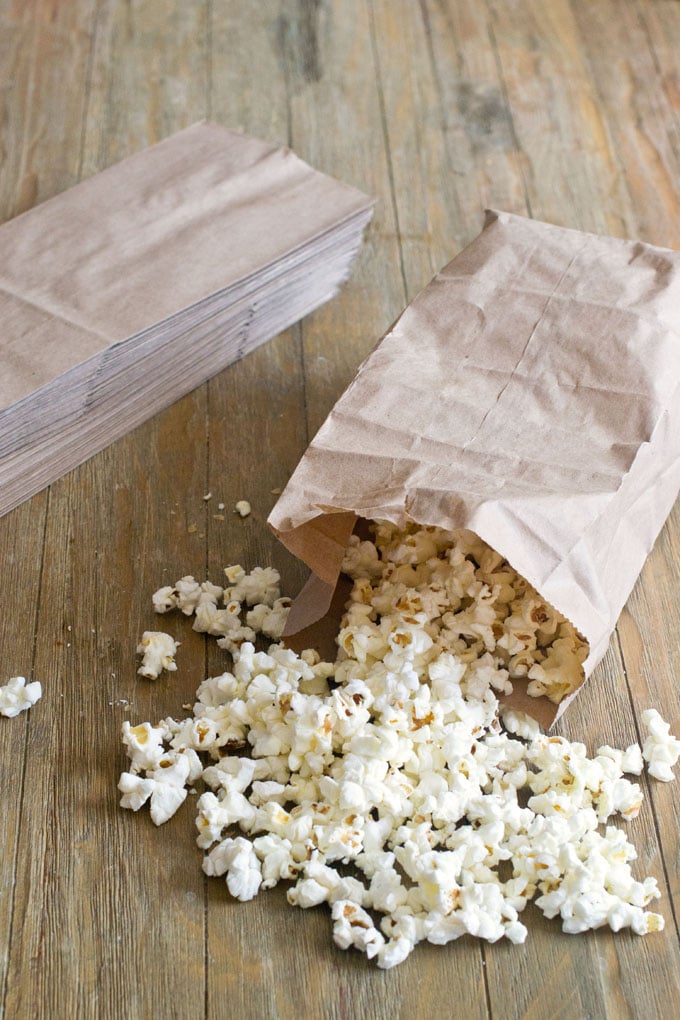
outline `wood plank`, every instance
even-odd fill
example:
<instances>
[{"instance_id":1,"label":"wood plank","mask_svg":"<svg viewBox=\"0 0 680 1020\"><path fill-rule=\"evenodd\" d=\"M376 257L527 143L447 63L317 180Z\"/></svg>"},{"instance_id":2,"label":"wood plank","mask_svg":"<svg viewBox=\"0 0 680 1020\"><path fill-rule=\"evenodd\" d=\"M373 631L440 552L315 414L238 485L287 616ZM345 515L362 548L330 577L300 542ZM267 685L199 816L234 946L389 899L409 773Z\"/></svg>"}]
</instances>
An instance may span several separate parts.
<instances>
[{"instance_id":1,"label":"wood plank","mask_svg":"<svg viewBox=\"0 0 680 1020\"><path fill-rule=\"evenodd\" d=\"M0 619L0 686L16 675L43 680L35 672L35 638L39 623L38 612L47 493L42 494L0 520L0 558L6 578L7 590L13 592L19 613L3 613ZM5 995L16 879L25 862L17 854L25 792L24 782L28 737L34 718L44 710L44 704L14 719L0 718L0 789L2 820L0 827L0 1016Z\"/></svg>"},{"instance_id":2,"label":"wood plank","mask_svg":"<svg viewBox=\"0 0 680 1020\"><path fill-rule=\"evenodd\" d=\"M4 0L0 10L0 66L2 70L3 115L0 124L3 164L0 198L4 219L16 215L76 183L81 173L81 126L88 93L91 49L90 38L95 16L96 0L78 0L66 6L54 0L31 0L21 3Z\"/></svg>"},{"instance_id":3,"label":"wood plank","mask_svg":"<svg viewBox=\"0 0 680 1020\"><path fill-rule=\"evenodd\" d=\"M214 493L208 507L208 576L217 583L224 581L223 566L237 562L249 569L257 565L276 565L295 590L302 584L304 571L278 545L264 522L277 496L270 490L283 487L307 443L300 327L295 326L209 382L209 491ZM226 1003L236 1016L255 1017L286 1016L286 999L293 987L302 988L300 970L282 982L278 971L279 943L303 942L307 958L315 953L307 928L292 929L291 911L277 890L243 905L233 900L223 881L206 879L206 1016L223 1017ZM290 143L289 91L280 54L283 4L257 5L247 20L231 5L214 6L212 13L210 102L213 120L285 145ZM210 638L207 653L207 675L217 675L229 666L231 660ZM238 499L247 499L253 508L250 517L242 518L233 512ZM213 516L217 502L224 502L223 521Z\"/></svg>"},{"instance_id":4,"label":"wood plank","mask_svg":"<svg viewBox=\"0 0 680 1020\"><path fill-rule=\"evenodd\" d=\"M0 148L3 157L0 178L0 220L5 220L72 184L80 169L80 128L87 89L89 46L87 30L92 21L94 3L89 0L72 4L68 10L55 13L52 4L36 0L22 4L3 3L0 9ZM17 883L23 874L28 860L22 847L24 799L33 796L25 781L31 729L37 716L48 710L50 675L38 675L34 644L40 627L39 602L48 493L44 492L0 520L0 559L7 574L8 591L13 591L12 612L5 612L0 621L0 684L16 674L43 681L45 700L37 709L13 720L0 718L0 784L3 824L0 828L0 1015L6 1000L10 950L16 943L16 932L12 929ZM58 97L57 83L66 86L64 95Z\"/></svg>"},{"instance_id":5,"label":"wood plank","mask_svg":"<svg viewBox=\"0 0 680 1020\"><path fill-rule=\"evenodd\" d=\"M648 708L656 708L671 727L672 733L680 734L680 696L677 679L680 674L680 654L675 636L680 628L680 613L677 602L677 592L680 574L680 504L675 508L655 545L621 618L618 629L638 728L642 740L646 734L641 722L641 713ZM665 909L669 934L674 925L677 933L680 918L680 876L677 863L680 857L680 791L678 782L667 784L651 780L649 794L661 843L667 885L672 899L673 917L670 909Z\"/></svg>"},{"instance_id":6,"label":"wood plank","mask_svg":"<svg viewBox=\"0 0 680 1020\"><path fill-rule=\"evenodd\" d=\"M350 277L338 296L302 323L306 390L305 411L310 438L318 429L336 400L353 378L357 367L404 308L405 299L397 225L395 218L384 120L381 108L379 75L371 38L370 4L356 0L340 5L306 5L301 2L288 4L288 36L292 41L284 49L291 99L291 140L298 152L315 166L359 188L376 199L374 215ZM313 6L313 18L307 11Z\"/></svg>"},{"instance_id":7,"label":"wood plank","mask_svg":"<svg viewBox=\"0 0 680 1020\"><path fill-rule=\"evenodd\" d=\"M612 119L608 107L601 104L577 23L568 0L557 0L549 5L528 0L520 15L506 0L493 0L488 4L490 32L512 112L514 130L523 158L531 214L537 218L598 233L625 235L634 217L612 134Z\"/></svg>"},{"instance_id":8,"label":"wood plank","mask_svg":"<svg viewBox=\"0 0 680 1020\"><path fill-rule=\"evenodd\" d=\"M278 35L255 36L269 58L265 63L280 90L264 83L270 94L282 96L280 73L291 104L291 142L298 153L318 167L368 190L377 191L381 199L367 243L352 277L338 299L305 320L303 325L307 419L313 431L355 370L359 361L404 302L384 150L348 146L345 139L355 132L381 138L382 130L366 12L363 5L330 13L319 10L316 23L303 5L285 4L276 17ZM390 998L385 998L385 985L366 981L372 966L351 953L339 960L331 941L328 911L322 908L298 916L287 904L283 888L262 895L251 903L226 910L227 893L216 894L209 883L209 1007L217 1015L226 997L241 1015L296 1017L301 995L312 1014L342 1017L351 1009L371 1016L412 1015L416 995L431 987L433 1010L439 1008L441 980L451 975L451 960L433 947L421 947L416 962L390 980ZM244 410L244 421L255 423L241 432L244 456L233 466L248 498L255 490L257 513L243 523L232 518L215 526L223 554L216 561L216 568L243 548L250 567L255 562L246 555L258 544L263 502L268 510L275 496L266 492L267 478L280 477L277 466L287 448L301 454L300 437L287 423L294 419L281 397L298 400L298 414L305 412L291 377L281 386L280 351L276 341L257 365L259 388L225 391L221 414L216 407L215 380L211 385L211 420L223 422L236 402ZM464 974L464 953L455 971L470 1002L485 1003L481 973ZM229 430L223 427L211 441L211 458L218 457L230 485ZM255 87L247 73L252 56L246 48L239 72L248 105ZM214 110L223 110L224 96L230 97L229 111L235 102L233 89L225 89L220 100L213 99ZM227 966L227 955L244 961L242 976ZM240 366L242 379L254 363L250 357ZM357 81L347 75L347 67L363 72ZM262 407L263 397L273 403L274 416ZM237 49L223 66L234 69ZM211 672L224 667L211 655ZM292 571L283 564L284 581L289 582ZM244 471L254 461L258 465L248 478ZM249 130L249 105L241 123ZM270 421L284 424L274 434ZM211 563L215 561L211 539ZM278 448L270 446L276 436Z\"/></svg>"},{"instance_id":9,"label":"wood plank","mask_svg":"<svg viewBox=\"0 0 680 1020\"><path fill-rule=\"evenodd\" d=\"M603 0L596 5L577 0L573 4L574 17L579 28L579 46L588 63L598 105L609 111L608 128L611 145L620 169L620 182L627 192L630 212L622 219L626 234L661 246L680 247L680 198L677 191L678 157L669 128L674 122L674 117L648 41L648 37L635 6Z\"/></svg>"},{"instance_id":10,"label":"wood plank","mask_svg":"<svg viewBox=\"0 0 680 1020\"><path fill-rule=\"evenodd\" d=\"M408 246L422 251L417 229L401 224L395 194L390 115L386 107L385 82L380 63L380 29L376 26L372 3L347 3L328 12L319 6L317 22L308 44L315 47L319 74L311 78L303 72L312 62L301 61L294 70L295 87L292 98L292 138L296 148L317 165L375 194L378 199L374 221L350 282L337 300L303 322L308 419L312 433L354 374L359 363L407 303L409 279ZM365 1016L380 1018L442 1015L447 1009L446 987L454 986L471 1016L487 1016L485 991L478 946L460 943L452 953L430 945L421 945L397 971L377 976L373 964L349 954L338 961L336 949L324 949L322 966L316 968L311 1002L322 1004L330 1017ZM412 61L420 67L425 50L408 45ZM330 942L329 921L325 911L321 935L327 947ZM294 965L293 944L286 952L284 965ZM401 5L402 22L408 21L407 10ZM338 969L345 979L338 988ZM351 144L358 137L364 144Z\"/></svg>"},{"instance_id":11,"label":"wood plank","mask_svg":"<svg viewBox=\"0 0 680 1020\"><path fill-rule=\"evenodd\" d=\"M272 563L281 570L286 592L297 591L305 571L273 540L263 523L278 494L296 464L313 429L345 383L328 367L336 365L328 346L338 334L339 310L315 335L313 323L325 320L323 309L210 383L210 490L226 504L226 520L210 522L210 571L216 578L222 565L237 560L247 566ZM366 1005L368 1015L379 1016L380 1002L349 978L338 981L337 951L332 947L328 911L318 910L297 914L287 903L284 889L276 889L247 904L233 904L223 883L208 883L208 1015L220 1016L226 1000L241 1017L297 1017L302 997L311 1011L330 1016L342 1015L342 1004L351 1001L350 992ZM296 120L299 94L311 76L316 94L319 73L332 74L325 49L314 49L315 30L303 5L284 3L270 6L265 17L255 16L246 38L227 11L213 13L213 116L228 125L235 122L248 132L282 137L294 146L296 152L319 168L365 188L366 183L313 149L314 133L307 150ZM342 338L347 375L352 374L361 355L354 350L351 337ZM236 498L247 497L253 505L253 515L242 521L230 512ZM209 673L224 669L224 659L213 649L209 654ZM310 357L326 379L325 389L310 377ZM347 292L362 276L358 266L340 300L353 300ZM352 975L361 970L363 961L348 959ZM231 423L237 415L239 424L236 442ZM359 316L345 312L345 321L358 322ZM301 338L303 330L305 347L303 368Z\"/></svg>"},{"instance_id":12,"label":"wood plank","mask_svg":"<svg viewBox=\"0 0 680 1020\"><path fill-rule=\"evenodd\" d=\"M680 71L678 67L678 54L680 47L680 10L676 4L667 0L660 3L650 4L642 0L635 0L635 10L643 33L642 42L645 49L649 48L649 55L657 71L659 84L664 98L664 105L668 107L669 114L664 115L664 128L676 157L680 159Z\"/></svg>"},{"instance_id":13,"label":"wood plank","mask_svg":"<svg viewBox=\"0 0 680 1020\"><path fill-rule=\"evenodd\" d=\"M676 64L672 61L673 42L680 37L678 10L663 4L665 31L660 31L660 11L630 3L622 10L605 0L593 20L582 5L575 5L585 52L587 51L602 103L611 104L616 93L623 115L615 119L615 141L626 169L626 183L636 210L636 234L655 243L677 247L680 240L680 202L675 185L680 171L680 149L678 145L679 97L673 86L677 79ZM680 732L680 705L675 681L679 656L667 639L680 625L680 611L673 593L678 578L679 508L676 504L622 615L618 630L638 730L644 739L641 715L646 707L657 707L676 733ZM667 919L670 939L672 927L679 933L680 912L677 863L680 851L677 822L680 811L680 791L675 783L667 785L650 780L650 797L661 847L665 876L672 902ZM601 56L609 47L613 73L605 77L601 70ZM677 998L678 980L677 961L669 986Z\"/></svg>"},{"instance_id":14,"label":"wood plank","mask_svg":"<svg viewBox=\"0 0 680 1020\"><path fill-rule=\"evenodd\" d=\"M501 1015L514 1015L514 1009L528 1010L538 990L537 977L553 970L559 958L560 984L557 989L557 1000L568 1004L567 1010L574 1008L577 1000L592 1004L596 1002L602 1010L614 1012L618 1000L616 988L607 981L611 959L616 959L615 941L608 934L602 937L609 962L601 964L602 951L587 940L565 940L554 926L538 920L539 941L531 940L520 950L493 947L485 950L486 972L490 983L491 1009L494 1015L500 1010ZM514 134L521 141L524 135L525 120L517 92L528 81L533 83L534 93L550 84L550 88L568 94L567 82L572 82L576 75L568 56L578 52L574 45L575 26L567 22L571 34L566 47L558 46L549 26L539 24L530 26L535 66L542 66L543 70L536 82L528 73L524 61L511 64L510 84L503 76L495 84L497 96L509 95L510 107L504 115L504 122L513 126L505 135L505 144L511 147ZM587 123L582 117L582 109L591 110L591 105L586 101L593 91L592 86L584 77L585 71L580 68L581 92L576 94L577 103L575 111L567 104L563 110L546 107L544 115L552 119L548 125L537 112L537 103L528 98L526 106L531 112L534 135L529 139L530 145L545 160L540 147L535 146L536 139L550 138L557 149L559 139L584 129ZM436 28L430 30L437 47L433 55L444 67L453 67L453 51L464 32L462 26L456 23L457 4L446 8L447 17L438 21ZM413 94L404 83L397 58L392 75L395 84L393 89L386 70L390 49L386 47L387 53L383 61L384 92L388 118L397 121L400 114L413 111L419 104L414 100L408 101L408 96ZM494 78L498 65L503 73L508 63L505 47L509 38L515 47L519 47L522 33L506 12L506 20L498 23L498 36L504 40L497 67L490 53L487 63L487 78L475 80L474 89L478 94L490 94L493 87L488 78ZM655 953L634 947L628 963L639 962L641 954L666 975L671 974L674 961L672 942L652 942L661 952ZM539 163L537 172L526 177L530 209L548 209L545 197L552 198L551 192L541 183L555 178L544 172L544 165ZM383 5L376 19L382 27L381 17L394 18L391 34L406 37L408 52L413 52L417 27L400 17L391 5ZM548 217L560 221L566 216L572 222L590 208L588 191L582 186L578 192L582 197L583 211L568 203L569 192L559 196L560 216L555 216L553 211ZM657 875L663 887L663 875L658 863L658 846L650 813L644 833L641 856L645 861L655 857ZM509 980L516 967L526 968L526 979L520 982L519 1003L508 1004L506 997ZM404 184L413 168L413 158L406 157L403 172L399 170L403 155L399 151L391 156L395 181L401 177ZM592 724L592 712L580 717L581 728L577 733L590 733L598 744L604 741ZM624 684L620 710L628 725L622 727L621 732L629 731L628 743L633 724ZM480 14L476 34L477 40L487 34L493 39L493 19L487 25ZM487 123L491 113L480 104L477 131L481 132L486 118L488 131L492 134L493 128ZM602 181L597 183L606 193L608 186L606 171L611 167L611 160L606 160L601 171ZM434 146L426 144L422 127L414 148L433 150ZM603 222L585 222L581 219L578 225L592 229L603 229ZM473 83L466 91L464 79L457 82L460 95L473 93ZM598 706L597 719L607 714L604 699ZM422 73L414 76L421 91L425 89ZM479 155L470 146L472 166ZM472 132L470 110L464 120ZM469 33L466 37L466 54L471 51ZM447 62L445 49L448 41L452 49ZM445 79L441 71L435 77L439 83ZM459 212L454 204L451 210L454 216ZM519 18L522 31L529 32ZM662 1001L667 988L659 992ZM396 193L407 195L403 187ZM441 9L432 16L441 17ZM606 675L606 665L599 672ZM529 51L525 41L524 55ZM552 17L556 9L550 7ZM530 916L535 917L537 912L533 911ZM398 215L402 208L398 203Z\"/></svg>"},{"instance_id":15,"label":"wood plank","mask_svg":"<svg viewBox=\"0 0 680 1020\"><path fill-rule=\"evenodd\" d=\"M616 118L614 96L621 102L621 85L602 96L606 78L601 69L616 62L615 51L631 54L642 41L611 37L614 12L606 19L599 4L593 18L592 4L573 15L570 5L527 3L519 19L511 5L494 1L492 7L499 58L519 144L532 157L527 186L532 214L594 231L643 236L648 206L644 192L634 190L635 179L621 173L621 130L630 131L631 118ZM561 960L556 1000L571 1005L576 995L599 1015L636 1015L643 1003L639 996L639 975L644 973L647 1001L652 997L659 1016L669 1011L677 993L677 943L657 827L656 805L652 793L635 825L633 840L639 852L638 875L654 874L662 891L668 929L664 936L642 939L602 931L569 947ZM623 660L615 644L557 730L595 746L606 742L623 747L635 739L638 729L626 683L628 650L623 642ZM501 1001L511 974L491 967L488 971L493 1002ZM558 172L566 145L577 156L572 165L580 179ZM546 973L549 942L544 940L531 973ZM539 97L554 94L555 102L539 101ZM646 173L655 169L645 162Z\"/></svg>"},{"instance_id":16,"label":"wood plank","mask_svg":"<svg viewBox=\"0 0 680 1020\"><path fill-rule=\"evenodd\" d=\"M122 718L153 721L180 708L203 674L204 642L187 627L180 653L181 671L152 684L137 677L134 650L142 630L158 627L149 596L169 574L204 568L206 533L188 527L205 510L202 498L206 474L205 389L189 396L52 487L35 668L46 677L45 709L29 738L25 799L18 854L24 862L16 891L7 1003L7 1016L142 1016L197 1017L204 1013L203 882L191 854L174 856L167 847L192 841L193 819L189 805L160 832L150 823L146 811L136 818L118 809L117 777L126 764L119 737ZM84 144L83 172L90 174L206 114L205 9L166 1L155 5L112 3L99 10L86 122L73 120L73 132ZM56 75L68 59L64 54L51 68ZM55 779L45 783L45 761Z\"/></svg>"},{"instance_id":17,"label":"wood plank","mask_svg":"<svg viewBox=\"0 0 680 1020\"><path fill-rule=\"evenodd\" d=\"M483 5L426 2L403 9L384 0L374 3L376 42L390 141L390 156L409 300L463 247L480 232L485 208L492 207L525 214L527 210L522 152L517 147L511 113L506 102L494 52L489 44L490 21ZM404 52L420 54L418 61L404 61Z\"/></svg>"}]
</instances>

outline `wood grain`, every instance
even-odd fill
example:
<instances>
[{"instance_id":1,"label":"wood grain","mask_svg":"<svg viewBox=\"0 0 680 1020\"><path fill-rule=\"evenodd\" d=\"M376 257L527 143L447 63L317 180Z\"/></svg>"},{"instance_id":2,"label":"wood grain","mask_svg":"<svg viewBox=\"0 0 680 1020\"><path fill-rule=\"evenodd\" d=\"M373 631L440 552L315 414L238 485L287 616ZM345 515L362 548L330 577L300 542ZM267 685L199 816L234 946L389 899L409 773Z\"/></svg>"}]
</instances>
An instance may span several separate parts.
<instances>
[{"instance_id":1,"label":"wood grain","mask_svg":"<svg viewBox=\"0 0 680 1020\"><path fill-rule=\"evenodd\" d=\"M376 195L376 213L351 279L335 300L0 520L5 611L0 618L0 680L18 673L43 680L44 698L29 714L0 722L0 1014L4 1018L314 1018L469 1017L530 1020L675 1016L680 992L680 786L641 779L646 803L628 831L638 850L637 873L657 876L666 931L643 939L602 930L572 938L528 907L529 938L523 947L463 940L444 948L423 945L397 970L382 974L358 955L333 948L327 910L294 911L279 888L243 905L232 902L223 882L203 878L190 804L161 829L118 808L117 776L126 763L119 740L120 723L180 714L204 676L224 670L226 660L182 618L163 621L181 642L178 673L152 684L137 677L135 647L142 630L156 626L150 593L186 573L218 582L228 562L276 564L290 593L300 586L305 572L272 540L265 517L309 440L365 355L416 292L478 232L485 207L502 208L585 229L680 247L680 77L680 5L669 0L277 0L265 3L167 0L0 0L0 216L7 218L203 116L295 148L303 159ZM558 728L593 749L606 742L623 747L642 736L641 713L655 705L680 733L680 507L676 506L643 570L605 659ZM254 513L244 520L231 511L238 498L250 499Z\"/></svg>"}]
</instances>

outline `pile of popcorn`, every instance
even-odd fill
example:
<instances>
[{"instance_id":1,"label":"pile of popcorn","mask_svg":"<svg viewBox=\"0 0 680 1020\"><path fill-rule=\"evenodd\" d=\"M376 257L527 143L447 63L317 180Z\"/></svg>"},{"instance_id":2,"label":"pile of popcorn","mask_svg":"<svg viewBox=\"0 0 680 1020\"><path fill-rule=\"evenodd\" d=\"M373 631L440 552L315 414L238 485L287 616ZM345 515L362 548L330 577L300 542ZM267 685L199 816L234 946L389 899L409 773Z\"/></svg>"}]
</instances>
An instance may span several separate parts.
<instances>
[{"instance_id":1,"label":"pile of popcorn","mask_svg":"<svg viewBox=\"0 0 680 1020\"><path fill-rule=\"evenodd\" d=\"M532 899L547 917L561 916L564 932L580 932L603 925L643 934L663 929L663 917L644 908L660 895L655 878L635 879L630 868L637 852L612 819L632 820L641 809L642 789L624 775L639 775L646 760L650 774L667 781L680 754L680 744L654 709L642 714L649 738L622 751L604 745L590 758L583 744L544 734L531 718L499 704L498 695L519 681L557 701L580 682L585 647L572 628L500 557L471 533L376 523L372 541L351 540L343 568L354 584L339 634L337 661L324 663L313 649L298 655L278 642L259 652L254 643L258 633L275 641L282 631L290 602L280 597L278 573L270 568L226 568L227 588L186 577L153 595L157 613L176 609L194 617L194 629L216 636L233 660L232 669L200 684L192 717L122 727L131 767L120 777L121 806L137 810L148 801L156 825L169 819L200 780L204 789L197 801L198 846L207 851L202 868L210 876L224 876L232 896L245 901L285 879L290 903L302 907L330 904L336 945L360 949L385 969L402 962L420 941L442 944L468 934L491 941L523 942L528 932L519 915ZM167 635L147 631L140 647L145 677L173 667L176 642Z\"/></svg>"}]
</instances>

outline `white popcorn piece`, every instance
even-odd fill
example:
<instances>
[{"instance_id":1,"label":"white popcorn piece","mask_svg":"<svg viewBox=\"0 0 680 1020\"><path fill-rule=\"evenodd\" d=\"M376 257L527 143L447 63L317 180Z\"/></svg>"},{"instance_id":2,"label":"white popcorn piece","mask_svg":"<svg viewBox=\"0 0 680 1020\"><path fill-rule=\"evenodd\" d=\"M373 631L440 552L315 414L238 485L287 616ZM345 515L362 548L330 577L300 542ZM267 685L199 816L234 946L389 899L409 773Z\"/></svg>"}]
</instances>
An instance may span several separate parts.
<instances>
[{"instance_id":1,"label":"white popcorn piece","mask_svg":"<svg viewBox=\"0 0 680 1020\"><path fill-rule=\"evenodd\" d=\"M220 840L224 829L229 824L228 813L220 804L217 797L213 793L207 792L200 796L197 804L198 812L196 824L199 834L197 838L197 843L200 847L205 848Z\"/></svg>"},{"instance_id":2,"label":"white popcorn piece","mask_svg":"<svg viewBox=\"0 0 680 1020\"><path fill-rule=\"evenodd\" d=\"M18 676L12 678L5 684L0 687L0 715L10 718L14 718L20 713L32 707L42 696L42 687L39 681L26 682L26 678Z\"/></svg>"},{"instance_id":3,"label":"white popcorn piece","mask_svg":"<svg viewBox=\"0 0 680 1020\"><path fill-rule=\"evenodd\" d=\"M231 629L222 637L217 640L218 646L225 649L233 656L237 656L244 644L253 642L256 638L256 633L252 628L243 626L238 626L235 628Z\"/></svg>"},{"instance_id":4,"label":"white popcorn piece","mask_svg":"<svg viewBox=\"0 0 680 1020\"><path fill-rule=\"evenodd\" d=\"M246 500L240 500L235 503L234 510L240 517L244 518L250 515L252 511L252 508L250 502Z\"/></svg>"},{"instance_id":5,"label":"white popcorn piece","mask_svg":"<svg viewBox=\"0 0 680 1020\"><path fill-rule=\"evenodd\" d=\"M158 827L173 816L186 798L187 792L184 784L189 780L191 773L196 771L189 756L184 755L173 759L161 759L158 768L152 771L147 778L125 772L121 775L118 786L123 795L120 802L121 807L138 811L150 798L150 812L152 820Z\"/></svg>"},{"instance_id":6,"label":"white popcorn piece","mask_svg":"<svg viewBox=\"0 0 680 1020\"><path fill-rule=\"evenodd\" d=\"M168 752L160 761L157 768L148 773L148 780L154 783L150 801L150 812L152 821L159 827L173 816L186 798L187 791L185 784L194 783L201 773L202 766L194 750L187 750Z\"/></svg>"},{"instance_id":7,"label":"white popcorn piece","mask_svg":"<svg viewBox=\"0 0 680 1020\"><path fill-rule=\"evenodd\" d=\"M354 947L367 953L370 959L385 943L384 937L375 927L370 916L364 909L348 900L337 900L332 906L333 930L333 938L336 944L342 949Z\"/></svg>"},{"instance_id":8,"label":"white popcorn piece","mask_svg":"<svg viewBox=\"0 0 680 1020\"><path fill-rule=\"evenodd\" d=\"M154 610L161 615L177 607L178 603L178 594L173 586L163 586L153 593L152 600Z\"/></svg>"},{"instance_id":9,"label":"white popcorn piece","mask_svg":"<svg viewBox=\"0 0 680 1020\"><path fill-rule=\"evenodd\" d=\"M526 713L507 706L502 706L500 710L501 719L504 727L508 732L516 735L526 740L532 740L539 736L541 732L538 722Z\"/></svg>"},{"instance_id":10,"label":"white popcorn piece","mask_svg":"<svg viewBox=\"0 0 680 1020\"><path fill-rule=\"evenodd\" d=\"M161 759L155 769L148 772L149 777L154 779L158 782L176 785L193 784L202 775L203 767L199 757L193 749L182 747L178 749L168 750Z\"/></svg>"},{"instance_id":11,"label":"white popcorn piece","mask_svg":"<svg viewBox=\"0 0 680 1020\"><path fill-rule=\"evenodd\" d=\"M221 586L217 585L207 580L200 584L201 592L196 606L210 602L216 605L223 596L224 590Z\"/></svg>"},{"instance_id":12,"label":"white popcorn piece","mask_svg":"<svg viewBox=\"0 0 680 1020\"><path fill-rule=\"evenodd\" d=\"M262 882L262 871L260 862L250 841L240 837L233 839L229 837L217 845L204 859L203 870L208 875L227 875L227 884L230 892L237 900L246 901L252 899L257 893Z\"/></svg>"},{"instance_id":13,"label":"white popcorn piece","mask_svg":"<svg viewBox=\"0 0 680 1020\"><path fill-rule=\"evenodd\" d=\"M280 638L283 632L291 602L289 598L277 598L271 607L265 603L256 604L246 615L246 624L257 632L274 639Z\"/></svg>"},{"instance_id":14,"label":"white popcorn piece","mask_svg":"<svg viewBox=\"0 0 680 1020\"><path fill-rule=\"evenodd\" d=\"M127 720L122 723L122 740L132 764L134 772L157 768L165 752L164 744L165 732L162 727L152 727L147 721L134 727Z\"/></svg>"},{"instance_id":15,"label":"white popcorn piece","mask_svg":"<svg viewBox=\"0 0 680 1020\"><path fill-rule=\"evenodd\" d=\"M152 780L146 779L137 774L133 774L128 772L123 772L120 777L118 785L118 789L123 795L120 802L122 808L138 811L147 801L155 788L155 784Z\"/></svg>"},{"instance_id":16,"label":"white popcorn piece","mask_svg":"<svg viewBox=\"0 0 680 1020\"><path fill-rule=\"evenodd\" d=\"M253 847L261 863L263 889L272 888L281 880L294 880L299 874L301 866L293 856L293 849L290 840L271 834L260 836L253 840Z\"/></svg>"},{"instance_id":17,"label":"white popcorn piece","mask_svg":"<svg viewBox=\"0 0 680 1020\"><path fill-rule=\"evenodd\" d=\"M150 812L151 818L155 825L159 826L165 823L175 814L186 798L188 790L173 783L156 782L150 798Z\"/></svg>"},{"instance_id":18,"label":"white popcorn piece","mask_svg":"<svg viewBox=\"0 0 680 1020\"><path fill-rule=\"evenodd\" d=\"M644 767L644 761L640 745L636 743L631 745L623 751L621 762L621 771L626 774L641 775Z\"/></svg>"},{"instance_id":19,"label":"white popcorn piece","mask_svg":"<svg viewBox=\"0 0 680 1020\"><path fill-rule=\"evenodd\" d=\"M191 575L186 575L178 580L174 586L177 594L177 607L186 615L192 615L198 603L202 593L200 583Z\"/></svg>"},{"instance_id":20,"label":"white popcorn piece","mask_svg":"<svg viewBox=\"0 0 680 1020\"><path fill-rule=\"evenodd\" d=\"M237 585L245 576L246 572L240 564L234 564L224 568L224 572L230 586Z\"/></svg>"},{"instance_id":21,"label":"white popcorn piece","mask_svg":"<svg viewBox=\"0 0 680 1020\"><path fill-rule=\"evenodd\" d=\"M331 889L327 886L323 885L313 878L300 879L287 893L288 902L292 905L305 909L316 906L329 900L331 893Z\"/></svg>"},{"instance_id":22,"label":"white popcorn piece","mask_svg":"<svg viewBox=\"0 0 680 1020\"><path fill-rule=\"evenodd\" d=\"M163 670L174 671L178 668L173 658L180 643L174 640L171 636L163 632L153 631L144 631L136 653L143 656L142 663L137 672L142 676L149 679L157 679Z\"/></svg>"},{"instance_id":23,"label":"white popcorn piece","mask_svg":"<svg viewBox=\"0 0 680 1020\"><path fill-rule=\"evenodd\" d=\"M666 782L671 781L674 777L672 769L680 756L680 740L670 733L670 726L655 709L647 709L642 714L642 722L648 732L648 736L643 745L642 754L647 766L647 771L658 780Z\"/></svg>"},{"instance_id":24,"label":"white popcorn piece","mask_svg":"<svg viewBox=\"0 0 680 1020\"><path fill-rule=\"evenodd\" d=\"M226 636L235 634L241 627L240 613L241 603L235 600L230 600L224 608L219 609L214 602L207 600L198 604L195 611L195 618L192 627L195 631L209 634L213 636Z\"/></svg>"},{"instance_id":25,"label":"white popcorn piece","mask_svg":"<svg viewBox=\"0 0 680 1020\"><path fill-rule=\"evenodd\" d=\"M250 607L263 603L270 607L274 605L275 601L281 597L280 586L280 575L276 569L269 567L265 568L255 567L249 574L245 574L228 589L231 598L247 603Z\"/></svg>"},{"instance_id":26,"label":"white popcorn piece","mask_svg":"<svg viewBox=\"0 0 680 1020\"><path fill-rule=\"evenodd\" d=\"M398 934L396 936L380 946L377 953L377 964L380 969L389 969L403 962L413 950L414 944L407 938Z\"/></svg>"}]
</instances>

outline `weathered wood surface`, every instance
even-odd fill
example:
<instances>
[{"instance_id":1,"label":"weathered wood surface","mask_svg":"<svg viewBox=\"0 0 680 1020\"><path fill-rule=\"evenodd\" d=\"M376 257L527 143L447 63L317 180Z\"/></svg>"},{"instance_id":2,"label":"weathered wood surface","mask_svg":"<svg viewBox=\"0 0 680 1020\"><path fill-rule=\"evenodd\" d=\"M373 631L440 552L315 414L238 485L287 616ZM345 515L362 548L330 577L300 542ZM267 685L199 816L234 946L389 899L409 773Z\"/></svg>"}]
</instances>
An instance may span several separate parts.
<instances>
[{"instance_id":1,"label":"weathered wood surface","mask_svg":"<svg viewBox=\"0 0 680 1020\"><path fill-rule=\"evenodd\" d=\"M680 247L680 4L666 0L273 0L261 4L220 0L0 0L0 217L7 218L203 116L291 146L310 162L378 196L376 215L351 281L336 300L0 520L4 596L0 627L0 680L19 673L43 680L45 696L36 708L12 721L0 719L0 1014L11 1020L38 1018L400 1017L561 1018L676 1017L680 991L680 784L646 783L644 811L632 827L641 872L658 876L666 932L644 938L601 931L574 938L529 910L530 936L524 947L463 941L443 947L420 946L406 963L388 974L331 946L326 911L294 912L278 889L242 906L229 900L224 884L203 879L189 806L161 829L117 808L116 779L125 762L118 738L122 718L140 721L178 712L219 658L182 620L182 669L153 685L137 679L134 649L141 630L154 624L149 594L184 573L217 575L227 561L277 564L291 591L301 583L301 570L270 538L263 521L309 439L367 352L417 290L478 231L484 207L495 206L574 226ZM680 507L676 507L642 573L605 660L560 727L593 747L635 739L642 709L655 704L680 732ZM215 504L247 496L255 508L251 518L216 517Z\"/></svg>"}]
</instances>

